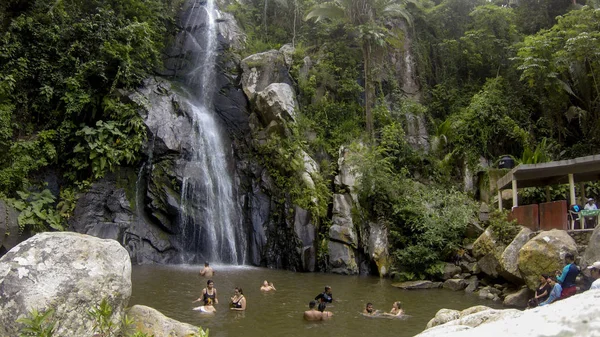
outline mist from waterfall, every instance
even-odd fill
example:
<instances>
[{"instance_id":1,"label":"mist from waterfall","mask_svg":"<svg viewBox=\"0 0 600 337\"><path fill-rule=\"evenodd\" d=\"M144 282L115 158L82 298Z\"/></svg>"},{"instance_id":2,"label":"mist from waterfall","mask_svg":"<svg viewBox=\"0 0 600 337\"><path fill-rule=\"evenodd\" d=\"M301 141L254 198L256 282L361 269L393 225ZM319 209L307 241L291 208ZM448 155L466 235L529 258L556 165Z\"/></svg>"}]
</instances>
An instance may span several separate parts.
<instances>
[{"instance_id":1,"label":"mist from waterfall","mask_svg":"<svg viewBox=\"0 0 600 337\"><path fill-rule=\"evenodd\" d=\"M185 82L190 97L184 102L188 105L184 110L189 112L193 123L193 132L190 136L190 143L193 150L185 155L186 164L181 194L182 208L180 240L183 251L182 262L195 263L206 261L235 264L244 264L246 260L247 243L241 215L241 208L237 202L235 187L233 177L232 149L215 115L213 100L216 85L217 23L218 14L213 0L203 1L194 0L190 2L184 18L184 47L187 64L185 73L180 76Z\"/></svg>"}]
</instances>

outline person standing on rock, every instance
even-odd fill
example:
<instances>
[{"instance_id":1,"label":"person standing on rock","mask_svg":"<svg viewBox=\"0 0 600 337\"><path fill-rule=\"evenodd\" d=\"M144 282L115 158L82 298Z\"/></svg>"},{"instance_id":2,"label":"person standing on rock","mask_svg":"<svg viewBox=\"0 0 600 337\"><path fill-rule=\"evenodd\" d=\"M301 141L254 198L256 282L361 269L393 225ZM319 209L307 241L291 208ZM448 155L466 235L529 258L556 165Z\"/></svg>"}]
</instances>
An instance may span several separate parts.
<instances>
[{"instance_id":1,"label":"person standing on rock","mask_svg":"<svg viewBox=\"0 0 600 337\"><path fill-rule=\"evenodd\" d=\"M208 262L205 262L204 267L199 273L200 276L207 277L211 277L215 274L214 270L210 267Z\"/></svg>"},{"instance_id":2,"label":"person standing on rock","mask_svg":"<svg viewBox=\"0 0 600 337\"><path fill-rule=\"evenodd\" d=\"M580 271L578 267L574 264L574 256L570 253L565 253L565 261L566 265L561 272L556 270L557 280L562 286L562 293L560 299L566 298L576 294L577 290L575 282L576 282L576 278Z\"/></svg>"},{"instance_id":3,"label":"person standing on rock","mask_svg":"<svg viewBox=\"0 0 600 337\"><path fill-rule=\"evenodd\" d=\"M592 265L587 267L590 271L591 276L594 280L595 279L590 288L590 290L593 289L600 289L600 261L595 261Z\"/></svg>"},{"instance_id":4,"label":"person standing on rock","mask_svg":"<svg viewBox=\"0 0 600 337\"><path fill-rule=\"evenodd\" d=\"M331 287L329 286L325 286L324 290L326 290L324 292L320 294L315 297L315 301L323 302L328 303L332 303L333 301Z\"/></svg>"},{"instance_id":5,"label":"person standing on rock","mask_svg":"<svg viewBox=\"0 0 600 337\"><path fill-rule=\"evenodd\" d=\"M563 290L561 286L556 280L557 279L553 276L549 276L551 277L548 277L548 283L553 287L551 292L550 295L546 301L540 303L539 306L544 306L550 304L555 301L559 299L560 299L562 291Z\"/></svg>"}]
</instances>

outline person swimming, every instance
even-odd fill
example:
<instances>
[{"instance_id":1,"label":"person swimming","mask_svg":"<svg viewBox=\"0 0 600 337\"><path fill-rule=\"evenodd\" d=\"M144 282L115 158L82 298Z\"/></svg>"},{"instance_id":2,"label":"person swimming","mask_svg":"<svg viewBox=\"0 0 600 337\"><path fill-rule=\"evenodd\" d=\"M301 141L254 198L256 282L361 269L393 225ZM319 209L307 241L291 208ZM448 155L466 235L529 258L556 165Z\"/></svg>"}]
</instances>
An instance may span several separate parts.
<instances>
[{"instance_id":1,"label":"person swimming","mask_svg":"<svg viewBox=\"0 0 600 337\"><path fill-rule=\"evenodd\" d=\"M236 287L234 290L234 295L231 299L230 308L232 310L240 311L244 311L246 308L246 299L244 295L243 296L243 292L242 288Z\"/></svg>"},{"instance_id":2,"label":"person swimming","mask_svg":"<svg viewBox=\"0 0 600 337\"><path fill-rule=\"evenodd\" d=\"M322 313L322 320L325 320L331 318L333 315L333 313L329 311L325 311L327 305L325 302L321 302L318 306L318 311Z\"/></svg>"},{"instance_id":3,"label":"person swimming","mask_svg":"<svg viewBox=\"0 0 600 337\"><path fill-rule=\"evenodd\" d=\"M309 302L309 310L305 311L303 316L305 320L311 321L315 321L322 320L323 318L323 314L315 309L316 305L317 302L313 300Z\"/></svg>"},{"instance_id":4,"label":"person swimming","mask_svg":"<svg viewBox=\"0 0 600 337\"><path fill-rule=\"evenodd\" d=\"M370 303L367 303L365 308L363 312L364 315L372 315L376 314L376 310L373 308L373 304L369 302Z\"/></svg>"},{"instance_id":5,"label":"person swimming","mask_svg":"<svg viewBox=\"0 0 600 337\"><path fill-rule=\"evenodd\" d=\"M321 293L315 297L315 301L330 303L334 302L333 301L332 295L331 286L325 286L324 292L322 293Z\"/></svg>"},{"instance_id":6,"label":"person swimming","mask_svg":"<svg viewBox=\"0 0 600 337\"><path fill-rule=\"evenodd\" d=\"M208 278L212 277L215 273L212 267L209 266L209 262L205 262L204 267L201 271L200 269L199 275L204 277L208 277Z\"/></svg>"},{"instance_id":7,"label":"person swimming","mask_svg":"<svg viewBox=\"0 0 600 337\"><path fill-rule=\"evenodd\" d=\"M194 301L193 302L203 301L205 305L207 304L209 299L210 299L212 303L217 304L218 304L217 294L217 290L214 287L214 283L212 280L208 280L207 283L207 287L202 290L202 294L201 297Z\"/></svg>"},{"instance_id":8,"label":"person swimming","mask_svg":"<svg viewBox=\"0 0 600 337\"><path fill-rule=\"evenodd\" d=\"M276 290L272 282L270 283L266 280L264 280L262 285L260 288L260 290L265 292L274 291Z\"/></svg>"},{"instance_id":9,"label":"person swimming","mask_svg":"<svg viewBox=\"0 0 600 337\"><path fill-rule=\"evenodd\" d=\"M397 301L393 303L393 306L390 312L391 313L385 313L382 315L389 316L394 316L396 317L404 315L404 311L402 308L402 303L399 301Z\"/></svg>"}]
</instances>

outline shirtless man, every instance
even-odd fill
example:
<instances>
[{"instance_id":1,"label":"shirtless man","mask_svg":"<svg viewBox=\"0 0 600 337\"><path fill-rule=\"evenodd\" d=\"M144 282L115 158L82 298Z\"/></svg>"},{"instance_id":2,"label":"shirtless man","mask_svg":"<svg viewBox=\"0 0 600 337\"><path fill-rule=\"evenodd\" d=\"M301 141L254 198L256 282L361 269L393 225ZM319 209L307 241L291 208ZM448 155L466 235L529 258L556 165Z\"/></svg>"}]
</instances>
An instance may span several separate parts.
<instances>
[{"instance_id":1,"label":"shirtless man","mask_svg":"<svg viewBox=\"0 0 600 337\"><path fill-rule=\"evenodd\" d=\"M207 277L211 277L215 274L214 270L210 267L208 262L205 262L204 267L199 273L200 276Z\"/></svg>"},{"instance_id":2,"label":"shirtless man","mask_svg":"<svg viewBox=\"0 0 600 337\"><path fill-rule=\"evenodd\" d=\"M364 315L374 315L376 312L373 307L373 304L371 303L367 303L366 306L365 310L363 312Z\"/></svg>"},{"instance_id":3,"label":"shirtless man","mask_svg":"<svg viewBox=\"0 0 600 337\"><path fill-rule=\"evenodd\" d=\"M315 309L316 305L316 300L315 302L314 300L309 302L309 310L304 312L304 319L310 321L318 321L323 319L323 314L317 310Z\"/></svg>"}]
</instances>

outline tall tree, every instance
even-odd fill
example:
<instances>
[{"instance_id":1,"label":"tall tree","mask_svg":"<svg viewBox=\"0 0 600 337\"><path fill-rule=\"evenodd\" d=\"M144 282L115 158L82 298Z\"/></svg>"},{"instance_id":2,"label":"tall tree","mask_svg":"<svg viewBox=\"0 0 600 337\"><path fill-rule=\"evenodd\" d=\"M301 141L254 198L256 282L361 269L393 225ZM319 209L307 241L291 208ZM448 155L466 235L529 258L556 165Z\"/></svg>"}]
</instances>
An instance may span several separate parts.
<instances>
[{"instance_id":1,"label":"tall tree","mask_svg":"<svg viewBox=\"0 0 600 337\"><path fill-rule=\"evenodd\" d=\"M374 134L373 117L371 109L372 101L371 65L373 48L382 47L399 38L393 31L385 26L384 20L390 18L403 18L408 24L412 26L412 17L406 8L406 0L333 0L317 5L310 10L305 19L307 20L315 18L317 22L324 19L340 20L348 25L350 31L358 36L360 42L363 60L363 71L364 81L366 130L369 138L372 139Z\"/></svg>"}]
</instances>

